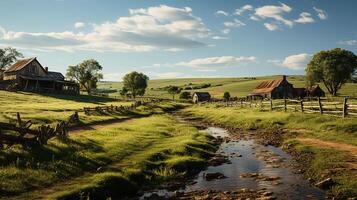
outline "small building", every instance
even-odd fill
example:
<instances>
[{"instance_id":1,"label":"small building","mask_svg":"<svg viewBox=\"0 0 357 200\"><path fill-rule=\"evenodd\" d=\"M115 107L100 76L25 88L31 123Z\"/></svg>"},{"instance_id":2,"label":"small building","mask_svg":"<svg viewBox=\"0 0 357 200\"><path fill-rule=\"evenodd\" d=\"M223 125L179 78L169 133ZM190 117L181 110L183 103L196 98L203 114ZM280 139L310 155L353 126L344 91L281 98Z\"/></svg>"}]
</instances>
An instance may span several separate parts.
<instances>
[{"instance_id":1,"label":"small building","mask_svg":"<svg viewBox=\"0 0 357 200\"><path fill-rule=\"evenodd\" d=\"M308 87L306 90L307 96L312 97L325 97L325 92L318 86L320 85L313 85L315 86Z\"/></svg>"},{"instance_id":2,"label":"small building","mask_svg":"<svg viewBox=\"0 0 357 200\"><path fill-rule=\"evenodd\" d=\"M59 93L75 95L79 95L79 85L74 82L65 80L65 77L59 72L48 71L47 67L44 68L38 61L35 56L34 58L30 58L19 60L3 72L3 80L2 82L16 87L17 90L36 92Z\"/></svg>"},{"instance_id":3,"label":"small building","mask_svg":"<svg viewBox=\"0 0 357 200\"><path fill-rule=\"evenodd\" d=\"M282 78L274 80L264 81L259 84L253 91L249 96L250 98L254 99L259 98L263 98L280 99L285 97L286 98L293 98L294 96L294 90L293 85L286 80L286 76L283 76Z\"/></svg>"},{"instance_id":4,"label":"small building","mask_svg":"<svg viewBox=\"0 0 357 200\"><path fill-rule=\"evenodd\" d=\"M207 92L194 92L192 96L193 100L194 103L203 102L205 102L210 101L211 97L211 95Z\"/></svg>"}]
</instances>

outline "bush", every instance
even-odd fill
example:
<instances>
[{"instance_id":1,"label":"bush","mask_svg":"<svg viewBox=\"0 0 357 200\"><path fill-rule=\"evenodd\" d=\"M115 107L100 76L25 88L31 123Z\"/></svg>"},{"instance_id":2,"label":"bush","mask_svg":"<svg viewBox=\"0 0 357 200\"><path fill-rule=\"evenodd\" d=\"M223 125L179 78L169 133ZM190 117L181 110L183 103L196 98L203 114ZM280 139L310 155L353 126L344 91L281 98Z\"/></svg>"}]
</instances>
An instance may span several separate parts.
<instances>
[{"instance_id":1,"label":"bush","mask_svg":"<svg viewBox=\"0 0 357 200\"><path fill-rule=\"evenodd\" d=\"M186 91L185 91L181 93L179 97L181 99L190 99L191 97L191 93Z\"/></svg>"}]
</instances>

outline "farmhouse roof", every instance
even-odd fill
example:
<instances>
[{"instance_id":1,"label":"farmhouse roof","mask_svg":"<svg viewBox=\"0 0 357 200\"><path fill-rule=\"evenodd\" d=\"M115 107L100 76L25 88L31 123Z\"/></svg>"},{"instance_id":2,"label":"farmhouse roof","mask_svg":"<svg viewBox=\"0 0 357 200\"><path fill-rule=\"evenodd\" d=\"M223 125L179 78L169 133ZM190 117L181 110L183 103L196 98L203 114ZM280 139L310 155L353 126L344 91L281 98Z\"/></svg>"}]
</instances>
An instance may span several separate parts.
<instances>
[{"instance_id":1,"label":"farmhouse roof","mask_svg":"<svg viewBox=\"0 0 357 200\"><path fill-rule=\"evenodd\" d=\"M312 93L318 90L322 90L323 91L319 86L320 85L313 85L315 86L311 86L306 89L311 93Z\"/></svg>"},{"instance_id":2,"label":"farmhouse roof","mask_svg":"<svg viewBox=\"0 0 357 200\"><path fill-rule=\"evenodd\" d=\"M48 71L47 76L45 77L51 78L55 80L63 80L65 78L62 73L58 72Z\"/></svg>"},{"instance_id":3,"label":"farmhouse roof","mask_svg":"<svg viewBox=\"0 0 357 200\"><path fill-rule=\"evenodd\" d=\"M11 66L6 70L4 71L7 72L11 72L18 71L25 67L34 60L36 60L36 57L32 57L34 58L28 58L19 60Z\"/></svg>"},{"instance_id":4,"label":"farmhouse roof","mask_svg":"<svg viewBox=\"0 0 357 200\"><path fill-rule=\"evenodd\" d=\"M194 94L196 94L200 99L202 97L203 98L212 96L207 92L194 92Z\"/></svg>"},{"instance_id":5,"label":"farmhouse roof","mask_svg":"<svg viewBox=\"0 0 357 200\"><path fill-rule=\"evenodd\" d=\"M284 80L284 78L279 79L266 81L261 82L253 91L252 94L267 93L272 92L274 89L275 88L279 86Z\"/></svg>"}]
</instances>

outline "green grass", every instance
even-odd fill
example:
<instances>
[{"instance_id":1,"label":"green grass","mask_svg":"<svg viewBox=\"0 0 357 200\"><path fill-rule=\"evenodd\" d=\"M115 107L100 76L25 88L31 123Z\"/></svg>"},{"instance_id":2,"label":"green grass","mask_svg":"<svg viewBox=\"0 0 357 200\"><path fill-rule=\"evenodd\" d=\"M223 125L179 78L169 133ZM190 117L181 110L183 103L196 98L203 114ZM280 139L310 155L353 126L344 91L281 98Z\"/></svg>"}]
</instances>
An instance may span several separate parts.
<instances>
[{"instance_id":1,"label":"green grass","mask_svg":"<svg viewBox=\"0 0 357 200\"><path fill-rule=\"evenodd\" d=\"M350 160L350 155L344 152L335 149L318 147L312 146L307 146L299 143L295 140L288 140L284 145L292 145L296 152L300 153L299 161L304 164L305 175L310 178L316 182L332 177L335 184L331 187L330 193L334 195L338 199L346 199L349 197L354 197L357 193L357 172L354 170L348 169L348 164L346 161Z\"/></svg>"},{"instance_id":2,"label":"green grass","mask_svg":"<svg viewBox=\"0 0 357 200\"><path fill-rule=\"evenodd\" d=\"M79 112L81 123L90 123L98 121L102 121L118 117L121 117L116 114L96 115L86 116L83 112L83 107L89 107L109 105L130 105L132 102L127 102L119 101L115 99L89 96L85 95L76 96L54 95L43 95L31 93L19 92L17 93L4 91L0 91L0 121L7 122L16 120L16 112L19 112L23 121L31 120L35 124L49 124L57 122L60 120L65 120L76 111Z\"/></svg>"},{"instance_id":3,"label":"green grass","mask_svg":"<svg viewBox=\"0 0 357 200\"><path fill-rule=\"evenodd\" d=\"M210 83L212 86L208 88L196 90L186 90L192 93L196 91L206 91L210 92L213 96L218 98L222 98L223 93L227 91L231 93L231 96L244 97L248 95L261 81L274 79L281 78L281 76L264 76L260 77L256 77L255 79L241 77L243 78L190 78L170 79L150 80L148 86L148 90L146 91L146 95L160 96L161 97L172 98L166 91L151 90L151 88L155 89L164 87L170 85L183 86L191 83L196 85L201 84ZM357 96L357 83L346 83L339 92L341 96ZM122 88L122 82L100 82L97 88L104 89L114 89L118 90ZM298 76L288 76L288 81L292 83L296 87L305 87L305 81L304 76ZM325 91L327 94L327 91L321 83L320 85ZM116 93L115 95L120 95ZM221 86L214 86L219 85Z\"/></svg>"},{"instance_id":4,"label":"green grass","mask_svg":"<svg viewBox=\"0 0 357 200\"><path fill-rule=\"evenodd\" d=\"M357 145L357 124L355 118L345 118L316 114L306 114L290 112L272 111L262 111L253 108L249 109L243 109L239 107L224 107L213 105L206 106L195 106L185 109L185 112L197 117L201 117L205 120L212 122L219 123L229 126L236 127L247 130L252 129L265 129L277 125L287 129L302 129L302 136L306 136L316 138L334 141L344 142L350 144Z\"/></svg>"},{"instance_id":5,"label":"green grass","mask_svg":"<svg viewBox=\"0 0 357 200\"><path fill-rule=\"evenodd\" d=\"M48 145L31 150L18 147L0 151L0 182L1 194L20 194L24 192L42 188L57 182L67 181L65 185L60 185L44 198L68 198L73 197L78 198L82 194L93 196L105 194L109 196L123 195L125 191L130 193L142 184L154 184L184 176L192 169L198 169L204 166L206 157L210 155L215 149L208 136L197 131L197 129L178 122L166 115L155 115L150 117L133 120L109 126L99 130L91 130L72 135L67 139L53 138ZM41 194L41 189L24 196L27 198L33 198ZM99 172L88 175L83 172L97 170L99 167L103 169ZM83 175L71 184L69 178ZM115 182L115 190L111 191ZM105 191L108 193L100 193Z\"/></svg>"}]
</instances>

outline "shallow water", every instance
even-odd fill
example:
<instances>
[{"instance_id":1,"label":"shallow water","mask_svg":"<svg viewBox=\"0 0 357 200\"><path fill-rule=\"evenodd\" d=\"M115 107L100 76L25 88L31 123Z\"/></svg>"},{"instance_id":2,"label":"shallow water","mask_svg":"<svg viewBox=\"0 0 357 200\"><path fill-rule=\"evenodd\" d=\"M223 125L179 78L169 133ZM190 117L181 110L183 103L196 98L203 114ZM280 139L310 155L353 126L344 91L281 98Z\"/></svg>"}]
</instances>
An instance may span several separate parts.
<instances>
[{"instance_id":1,"label":"shallow water","mask_svg":"<svg viewBox=\"0 0 357 200\"><path fill-rule=\"evenodd\" d=\"M257 190L265 188L269 191L274 192L274 196L280 199L324 199L325 195L323 191L317 188L310 186L308 181L304 180L303 175L293 173L287 166L291 158L289 155L279 148L271 146L265 146L258 144L253 139L248 139L244 140L232 140L222 143L217 153L227 156L231 163L217 166L210 166L205 170L200 172L198 176L193 180L194 184L188 185L182 191L209 190L234 191L238 189L245 188ZM229 136L228 132L224 129L216 127L209 127L200 131L203 131L215 137L220 137L224 138ZM254 180L254 178L241 178L242 173L259 173L260 175L270 177L275 176L280 178L274 181ZM208 181L204 179L204 174L209 173L214 173L219 172L225 175L227 178ZM168 197L172 194L165 190L157 191L159 195ZM279 160L279 165L275 166L268 162Z\"/></svg>"}]
</instances>

